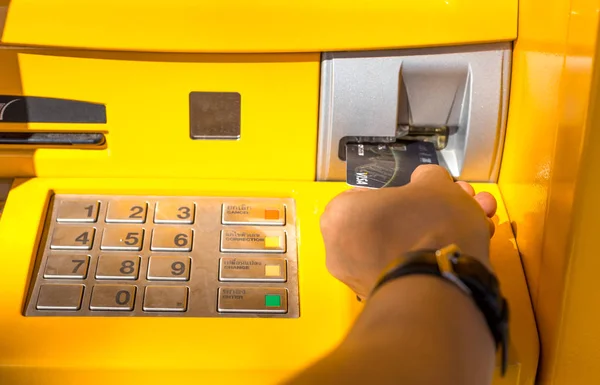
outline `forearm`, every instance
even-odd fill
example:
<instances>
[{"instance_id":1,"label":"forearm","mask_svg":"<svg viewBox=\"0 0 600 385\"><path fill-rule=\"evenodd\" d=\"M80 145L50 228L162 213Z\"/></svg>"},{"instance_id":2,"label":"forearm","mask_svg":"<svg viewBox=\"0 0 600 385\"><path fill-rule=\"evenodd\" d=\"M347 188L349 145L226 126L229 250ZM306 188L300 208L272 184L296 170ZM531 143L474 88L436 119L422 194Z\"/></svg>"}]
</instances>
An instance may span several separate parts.
<instances>
[{"instance_id":1,"label":"forearm","mask_svg":"<svg viewBox=\"0 0 600 385\"><path fill-rule=\"evenodd\" d=\"M336 350L292 381L291 384L309 384L313 385L334 383L353 384L396 384L411 385L415 384L440 385L450 384L475 385L490 384L493 372L495 352L493 340L483 317L472 300L451 284L435 277L411 276L387 283L371 298L347 338Z\"/></svg>"}]
</instances>

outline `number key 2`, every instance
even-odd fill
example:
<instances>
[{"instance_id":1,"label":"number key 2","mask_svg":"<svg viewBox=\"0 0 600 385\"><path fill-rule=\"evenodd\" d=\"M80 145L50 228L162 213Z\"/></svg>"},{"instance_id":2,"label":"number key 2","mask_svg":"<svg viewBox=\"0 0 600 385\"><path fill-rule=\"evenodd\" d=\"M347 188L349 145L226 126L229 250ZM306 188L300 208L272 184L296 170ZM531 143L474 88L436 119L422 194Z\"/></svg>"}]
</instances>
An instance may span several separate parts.
<instances>
[{"instance_id":1,"label":"number key 2","mask_svg":"<svg viewBox=\"0 0 600 385\"><path fill-rule=\"evenodd\" d=\"M122 199L124 200L118 200L110 201L108 205L108 209L106 217L106 222L111 223L145 223L147 211L147 202L140 200Z\"/></svg>"}]
</instances>

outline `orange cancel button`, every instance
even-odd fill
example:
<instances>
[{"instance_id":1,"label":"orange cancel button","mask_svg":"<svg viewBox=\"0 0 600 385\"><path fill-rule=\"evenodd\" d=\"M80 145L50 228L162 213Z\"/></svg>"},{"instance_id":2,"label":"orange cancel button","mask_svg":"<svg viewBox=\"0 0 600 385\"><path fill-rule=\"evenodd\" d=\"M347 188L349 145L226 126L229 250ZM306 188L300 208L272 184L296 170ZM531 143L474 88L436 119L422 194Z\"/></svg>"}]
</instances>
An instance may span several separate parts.
<instances>
[{"instance_id":1,"label":"orange cancel button","mask_svg":"<svg viewBox=\"0 0 600 385\"><path fill-rule=\"evenodd\" d=\"M281 226L285 225L286 212L284 204L244 203L225 203L222 207L222 223L228 225L234 225L238 224L243 225L277 225Z\"/></svg>"}]
</instances>

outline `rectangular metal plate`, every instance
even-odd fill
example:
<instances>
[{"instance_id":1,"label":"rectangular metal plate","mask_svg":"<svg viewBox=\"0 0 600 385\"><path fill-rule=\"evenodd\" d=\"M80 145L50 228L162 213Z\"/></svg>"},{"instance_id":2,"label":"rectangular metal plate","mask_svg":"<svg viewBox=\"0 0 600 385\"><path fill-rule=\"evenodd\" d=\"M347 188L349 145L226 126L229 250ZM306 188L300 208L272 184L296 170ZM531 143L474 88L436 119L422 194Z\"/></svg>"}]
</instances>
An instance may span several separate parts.
<instances>
[{"instance_id":1,"label":"rectangular metal plate","mask_svg":"<svg viewBox=\"0 0 600 385\"><path fill-rule=\"evenodd\" d=\"M239 139L241 130L241 94L234 92L191 92L189 96L190 120L190 138L195 139Z\"/></svg>"},{"instance_id":2,"label":"rectangular metal plate","mask_svg":"<svg viewBox=\"0 0 600 385\"><path fill-rule=\"evenodd\" d=\"M58 194L52 197L24 313L27 316L129 316L212 317L272 317L295 318L299 316L297 243L294 200L286 198L261 198L85 195ZM248 206L284 207L285 225L249 225L245 226L222 224L222 204L231 201ZM260 243L285 242L276 253L269 252L269 245L265 246L266 251L251 249L221 251L221 232L241 228L252 233L272 235L273 230L286 236L268 238ZM38 306L41 286L58 285L81 285L83 293L79 308L75 310L76 305L62 306L44 298L53 298L47 292L41 302L47 301L49 306ZM259 268L261 277L255 279L256 272L247 280L234 277L232 282L219 281L219 271L222 261L237 257L242 261L265 261ZM86 203L99 202L97 221L93 223L66 223L58 221L60 208L63 202ZM182 201L182 207L195 207L181 212L193 218L185 218L187 223L162 223L155 214L156 207L176 206L177 201ZM115 236L116 243L126 245L139 242L141 250L111 249L102 248L104 231L111 228L126 229ZM219 290L239 289L241 282L252 300L226 300L219 311ZM119 208L116 217L136 221L136 224L118 224L106 219L111 208ZM48 259L61 260L61 269L66 273L47 274ZM139 236L133 229L144 229L143 236ZM129 260L139 256L139 262ZM150 292L153 298L144 298ZM280 299L280 306L273 305ZM56 250L56 245L65 247ZM81 259L82 254L90 259Z\"/></svg>"}]
</instances>

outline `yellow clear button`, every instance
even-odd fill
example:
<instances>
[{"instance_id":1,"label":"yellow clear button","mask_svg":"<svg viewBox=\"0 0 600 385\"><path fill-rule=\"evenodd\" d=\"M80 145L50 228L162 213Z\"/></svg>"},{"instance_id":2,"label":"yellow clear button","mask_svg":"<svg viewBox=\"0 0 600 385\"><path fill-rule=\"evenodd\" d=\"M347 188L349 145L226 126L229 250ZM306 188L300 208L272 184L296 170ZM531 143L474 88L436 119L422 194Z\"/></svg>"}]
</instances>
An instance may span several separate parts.
<instances>
[{"instance_id":1,"label":"yellow clear button","mask_svg":"<svg viewBox=\"0 0 600 385\"><path fill-rule=\"evenodd\" d=\"M251 227L232 227L221 230L221 252L270 253L286 253L286 232L282 229L267 229Z\"/></svg>"}]
</instances>

